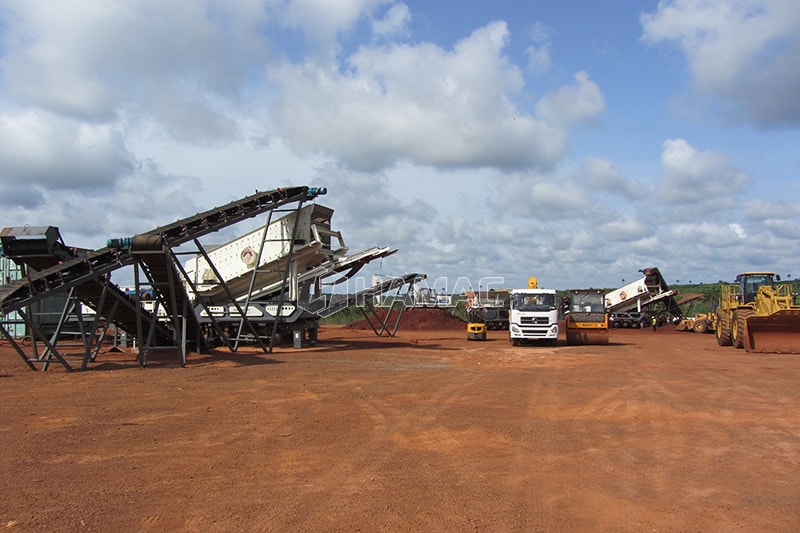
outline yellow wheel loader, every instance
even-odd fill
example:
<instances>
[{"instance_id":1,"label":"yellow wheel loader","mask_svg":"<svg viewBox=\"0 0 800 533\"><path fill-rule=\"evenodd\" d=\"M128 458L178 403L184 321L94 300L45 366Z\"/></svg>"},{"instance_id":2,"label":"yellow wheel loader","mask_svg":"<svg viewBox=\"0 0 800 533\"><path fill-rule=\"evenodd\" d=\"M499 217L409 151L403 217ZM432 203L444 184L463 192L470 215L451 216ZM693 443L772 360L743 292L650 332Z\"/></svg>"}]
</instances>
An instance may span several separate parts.
<instances>
[{"instance_id":1,"label":"yellow wheel loader","mask_svg":"<svg viewBox=\"0 0 800 533\"><path fill-rule=\"evenodd\" d=\"M719 345L743 348L748 352L761 353L800 353L800 306L796 302L789 284L776 285L774 281L780 281L780 277L771 272L745 272L737 276L735 284L725 284L721 285L720 303L717 309L716 339Z\"/></svg>"},{"instance_id":2,"label":"yellow wheel loader","mask_svg":"<svg viewBox=\"0 0 800 533\"><path fill-rule=\"evenodd\" d=\"M566 339L568 345L597 345L608 344L609 332L608 314L605 308L605 298L602 290L588 289L570 290L570 296L564 301Z\"/></svg>"},{"instance_id":3,"label":"yellow wheel loader","mask_svg":"<svg viewBox=\"0 0 800 533\"><path fill-rule=\"evenodd\" d=\"M675 328L678 331L689 331L699 333L711 333L715 331L716 327L716 314L710 313L700 313L692 317L682 318Z\"/></svg>"}]
</instances>

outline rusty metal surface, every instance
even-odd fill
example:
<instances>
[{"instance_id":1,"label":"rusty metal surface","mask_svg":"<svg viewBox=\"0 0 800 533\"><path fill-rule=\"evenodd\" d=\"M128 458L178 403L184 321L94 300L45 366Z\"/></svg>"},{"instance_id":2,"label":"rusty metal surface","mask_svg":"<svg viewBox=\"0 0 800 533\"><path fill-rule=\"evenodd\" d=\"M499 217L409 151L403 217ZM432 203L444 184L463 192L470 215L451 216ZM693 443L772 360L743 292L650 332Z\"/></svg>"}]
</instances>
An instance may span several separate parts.
<instances>
[{"instance_id":1,"label":"rusty metal surface","mask_svg":"<svg viewBox=\"0 0 800 533\"><path fill-rule=\"evenodd\" d=\"M608 330L598 329L573 329L571 328L566 330L567 345L601 345L608 344L609 340L609 334Z\"/></svg>"},{"instance_id":2,"label":"rusty metal surface","mask_svg":"<svg viewBox=\"0 0 800 533\"><path fill-rule=\"evenodd\" d=\"M747 352L758 353L800 353L800 310L793 309L780 311L767 316L750 316L746 322L744 336L744 347Z\"/></svg>"}]
</instances>

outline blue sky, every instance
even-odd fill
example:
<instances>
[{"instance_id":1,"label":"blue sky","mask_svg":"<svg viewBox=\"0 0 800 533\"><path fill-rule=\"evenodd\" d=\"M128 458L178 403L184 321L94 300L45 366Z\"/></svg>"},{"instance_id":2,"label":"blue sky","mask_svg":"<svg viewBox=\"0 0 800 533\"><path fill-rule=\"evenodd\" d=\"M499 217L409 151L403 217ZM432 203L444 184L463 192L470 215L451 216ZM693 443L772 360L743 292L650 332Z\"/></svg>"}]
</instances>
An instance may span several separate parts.
<instances>
[{"instance_id":1,"label":"blue sky","mask_svg":"<svg viewBox=\"0 0 800 533\"><path fill-rule=\"evenodd\" d=\"M353 251L376 245L397 247L400 252L364 271L364 276L424 272L432 281L504 277L507 286L519 286L535 274L543 285L559 288L615 287L645 267L658 266L669 282L731 280L739 271L764 269L800 276L800 134L800 4L778 0L563 1L531 2L502 1L276 0L169 2L146 0L112 2L6 0L0 4L0 226L56 225L70 244L99 249L109 237L129 236L261 190L289 185L322 185L330 192L318 202L335 209L334 224ZM218 237L221 241L251 229L243 226Z\"/></svg>"}]
</instances>

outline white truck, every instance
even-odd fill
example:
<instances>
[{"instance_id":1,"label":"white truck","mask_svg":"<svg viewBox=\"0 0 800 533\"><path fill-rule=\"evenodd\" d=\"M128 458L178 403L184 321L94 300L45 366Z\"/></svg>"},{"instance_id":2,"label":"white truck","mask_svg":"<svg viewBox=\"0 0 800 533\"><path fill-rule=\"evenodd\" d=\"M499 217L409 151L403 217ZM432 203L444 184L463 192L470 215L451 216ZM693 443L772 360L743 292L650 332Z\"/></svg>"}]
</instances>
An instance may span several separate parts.
<instances>
[{"instance_id":1,"label":"white truck","mask_svg":"<svg viewBox=\"0 0 800 533\"><path fill-rule=\"evenodd\" d=\"M509 321L509 336L511 344L515 346L526 340L544 341L553 347L557 342L559 331L558 321L559 317L556 289L539 289L536 277L529 278L528 289L512 289L510 298Z\"/></svg>"}]
</instances>

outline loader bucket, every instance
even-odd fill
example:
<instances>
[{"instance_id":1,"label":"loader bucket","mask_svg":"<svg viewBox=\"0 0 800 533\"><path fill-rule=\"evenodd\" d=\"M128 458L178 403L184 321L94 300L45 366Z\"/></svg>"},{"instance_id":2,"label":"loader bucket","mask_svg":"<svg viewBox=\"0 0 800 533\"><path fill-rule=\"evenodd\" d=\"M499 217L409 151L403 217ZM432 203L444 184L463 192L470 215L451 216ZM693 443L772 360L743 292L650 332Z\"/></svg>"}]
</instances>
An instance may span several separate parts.
<instances>
[{"instance_id":1,"label":"loader bucket","mask_svg":"<svg viewBox=\"0 0 800 533\"><path fill-rule=\"evenodd\" d=\"M768 316L751 316L746 319L744 337L744 347L747 352L758 353L800 353L800 309L789 309L778 311Z\"/></svg>"},{"instance_id":2,"label":"loader bucket","mask_svg":"<svg viewBox=\"0 0 800 533\"><path fill-rule=\"evenodd\" d=\"M609 343L609 333L607 329L590 329L567 329L566 333L567 343L569 345L604 345Z\"/></svg>"}]
</instances>

